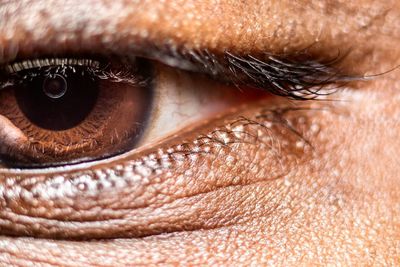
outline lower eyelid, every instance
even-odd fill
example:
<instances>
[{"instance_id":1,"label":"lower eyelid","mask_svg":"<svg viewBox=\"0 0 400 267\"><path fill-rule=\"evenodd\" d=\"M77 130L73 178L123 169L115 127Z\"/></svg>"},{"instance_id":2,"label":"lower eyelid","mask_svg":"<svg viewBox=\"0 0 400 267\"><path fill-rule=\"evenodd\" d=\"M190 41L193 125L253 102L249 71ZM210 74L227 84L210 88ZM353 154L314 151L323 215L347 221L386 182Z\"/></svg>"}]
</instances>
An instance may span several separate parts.
<instances>
[{"instance_id":1,"label":"lower eyelid","mask_svg":"<svg viewBox=\"0 0 400 267\"><path fill-rule=\"evenodd\" d=\"M132 155L132 159L127 159L101 166L93 166L92 170L83 170L56 174L3 176L1 184L2 196L1 202L3 206L0 212L0 228L2 234L21 235L50 238L73 239L127 237L144 236L174 231L204 229L225 225L235 220L241 209L239 208L222 221L218 220L216 211L226 208L215 202L215 197L229 197L225 193L236 187L240 189L255 183L267 183L285 175L310 151L305 136L297 134L308 129L309 125L306 116L300 116L301 111L291 108L283 109L276 107L265 110L265 102L260 106L248 108L211 123L224 126L218 128L206 126L192 131L185 136L190 142L182 144L172 139L167 149L159 148L157 153L143 152L144 156ZM274 185L271 185L270 193L275 194ZM244 175L235 176L239 172ZM292 131L299 128L299 132Z\"/></svg>"}]
</instances>

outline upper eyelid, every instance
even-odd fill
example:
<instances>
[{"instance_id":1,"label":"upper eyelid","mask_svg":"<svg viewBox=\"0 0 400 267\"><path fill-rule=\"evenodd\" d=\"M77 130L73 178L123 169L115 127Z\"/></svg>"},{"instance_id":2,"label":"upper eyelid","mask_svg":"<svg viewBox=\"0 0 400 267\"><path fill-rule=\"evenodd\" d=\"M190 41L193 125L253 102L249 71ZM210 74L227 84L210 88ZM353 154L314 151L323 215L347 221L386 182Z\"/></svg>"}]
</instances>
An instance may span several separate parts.
<instances>
[{"instance_id":1,"label":"upper eyelid","mask_svg":"<svg viewBox=\"0 0 400 267\"><path fill-rule=\"evenodd\" d=\"M156 43L138 29L134 29L137 33L136 37L129 40L112 39L105 45L108 49L107 53L119 53L132 54L136 56L141 56L159 61L167 65L189 71L205 73L219 80L232 83L239 86L247 86L258 87L262 89L270 89L271 93L299 98L296 91L299 87L311 88L317 86L324 86L332 83L357 80L361 80L365 77L348 74L332 65L324 64L330 60L308 58L306 62L299 60L293 60L290 55L284 55L272 56L265 53L251 54L239 54L227 51L211 52L206 48L192 49L172 43L166 37L163 43ZM71 48L62 43L58 44L56 34L54 46L40 47L41 42L33 40L29 45L31 50L57 54L65 52ZM0 55L0 62L13 61L22 47L19 43L13 44L11 39L10 44L0 44L3 51ZM70 45L80 46L89 51L93 49L91 42L91 36L81 36L77 33L69 41ZM6 4L21 5L27 1L10 1L0 4L0 18L5 17L7 23ZM88 27L96 28L98 22L93 16L87 15L90 22ZM249 75L248 71L256 71L255 76ZM290 88L286 88L281 82L289 83ZM99 46L94 50L103 51L104 47ZM14 13L18 11L18 6L14 8ZM287 75L297 73L295 77ZM12 10L7 16L13 15ZM284 80L291 77L293 80ZM39 1L31 1L37 4ZM253 69L256 65L258 70ZM71 29L67 27L66 32ZM296 73L299 69L303 71ZM50 1L42 1L45 3ZM289 67L286 63L290 63ZM311 93L311 97L315 96Z\"/></svg>"},{"instance_id":2,"label":"upper eyelid","mask_svg":"<svg viewBox=\"0 0 400 267\"><path fill-rule=\"evenodd\" d=\"M219 81L230 83L244 90L247 87L262 89L274 94L295 99L314 99L327 93L322 91L327 86L336 83L345 83L366 80L367 77L356 75L351 75L336 67L336 63L341 61L340 55L335 59L322 60L312 59L306 52L301 55L309 58L307 60L295 59L295 55L278 55L264 54L265 59L250 55L236 55L227 51L220 55L213 54L207 50L185 50L181 51L171 50L164 46L164 50L160 50L154 47L143 53L141 49L127 52L134 57L141 56L161 62L167 65L188 71L206 74ZM122 53L119 51L122 56L127 56ZM332 92L335 92L336 87Z\"/></svg>"},{"instance_id":3,"label":"upper eyelid","mask_svg":"<svg viewBox=\"0 0 400 267\"><path fill-rule=\"evenodd\" d=\"M254 87L260 89L265 89L271 93L296 99L313 99L319 96L321 91L327 86L336 83L346 83L365 80L370 77L354 74L348 74L340 65L347 55L341 55L339 50L336 57L330 59L314 57L305 50L302 50L292 54L275 55L268 53L264 53L260 56L246 55L237 55L226 50L221 56L216 55L206 50L201 51L189 50L179 56L192 63L193 70L208 74L219 79L233 84L241 89L248 87Z\"/></svg>"},{"instance_id":4,"label":"upper eyelid","mask_svg":"<svg viewBox=\"0 0 400 267\"><path fill-rule=\"evenodd\" d=\"M168 65L189 70L205 69L185 59L188 54L194 55L193 50L200 51L199 55L205 55L204 51L211 51L216 55L222 56L225 50L240 56L244 54L240 51L254 51L247 54L263 53L264 48L249 49L241 46L240 39L235 42L237 49L224 48L208 43L209 36L199 35L203 44L193 44L190 36L175 30L162 30L163 25L158 22L160 14L154 14L155 18L139 19L132 24L129 16L135 14L145 5L150 3L149 7L156 6L154 10L143 12L147 15L165 8L168 16L173 20L177 20L177 26L182 18L175 18L168 4L155 3L154 5L149 1L143 1L143 5L135 2L131 4L122 0L77 1L73 0L66 1L44 0L14 0L0 3L0 20L2 24L0 28L0 37L5 31L9 44L3 45L0 55L0 63L13 61L18 50L27 50L31 51L44 50L49 53L65 52L66 45L85 48L89 42L97 41L97 50L114 50L108 52L128 51L141 56L157 59ZM247 21L248 27L251 27L252 21ZM86 47L87 50L92 51L93 43L90 48ZM275 29L266 29L265 32L269 32ZM231 7L228 12L233 12Z\"/></svg>"},{"instance_id":5,"label":"upper eyelid","mask_svg":"<svg viewBox=\"0 0 400 267\"><path fill-rule=\"evenodd\" d=\"M99 68L100 66L100 62L96 60L88 59L77 59L65 58L67 59L59 58L51 58L49 59L37 59L31 62L29 61L15 62L17 63L10 64L6 66L5 70L8 74L17 73L18 71L25 70L33 68L42 67L48 67L56 65L66 65L87 66L93 68Z\"/></svg>"},{"instance_id":6,"label":"upper eyelid","mask_svg":"<svg viewBox=\"0 0 400 267\"><path fill-rule=\"evenodd\" d=\"M327 93L325 92L321 93L322 89L329 85L337 83L346 83L354 81L362 81L369 77L357 75L349 74L342 69L338 67L343 58L339 53L336 58L324 59L324 57L314 57L305 50L297 51L296 53L284 55L275 55L268 53L261 53L261 55L255 56L250 54L244 55L239 55L226 51L222 53L213 53L206 49L199 50L189 49L184 49L178 50L166 45L160 47L150 43L143 45L134 44L132 49L132 45L128 44L129 50L110 50L105 52L119 56L136 58L141 56L150 59L187 71L207 74L211 77L219 81L233 84L243 90L247 87L251 87L265 90L277 95L298 99L314 99ZM58 51L55 55L61 55L65 52L70 53L67 48L65 51ZM49 51L43 55L50 55L52 51ZM254 76L249 75L249 71L253 72ZM91 44L86 44L89 49ZM5 60L0 59L0 63Z\"/></svg>"}]
</instances>

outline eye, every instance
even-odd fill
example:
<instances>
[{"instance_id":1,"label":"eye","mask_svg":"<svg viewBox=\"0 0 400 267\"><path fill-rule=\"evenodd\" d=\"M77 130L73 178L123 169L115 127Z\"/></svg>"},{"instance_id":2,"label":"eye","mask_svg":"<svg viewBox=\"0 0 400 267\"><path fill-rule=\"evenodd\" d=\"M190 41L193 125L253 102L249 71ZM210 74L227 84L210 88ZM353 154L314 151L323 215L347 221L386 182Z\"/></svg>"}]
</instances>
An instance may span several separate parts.
<instances>
[{"instance_id":1,"label":"eye","mask_svg":"<svg viewBox=\"0 0 400 267\"><path fill-rule=\"evenodd\" d=\"M229 95L222 85L218 90L203 89L213 87L199 79L195 82L190 76L141 58L127 59L64 58L60 57L51 57L17 62L6 65L2 68L0 98L0 143L1 161L4 167L13 168L28 168L65 165L102 159L124 153L163 136L200 117L199 114L216 112L220 110L224 102L218 101L224 97L229 100Z\"/></svg>"},{"instance_id":2,"label":"eye","mask_svg":"<svg viewBox=\"0 0 400 267\"><path fill-rule=\"evenodd\" d=\"M25 167L55 165L85 161L103 158L124 152L132 148L139 142L150 115L153 97L153 89L148 81L151 77L151 67L147 64L139 61L129 62L124 61L106 62L92 59L56 58L47 58L13 63L3 68L2 88L0 92L1 138L1 148L3 165L14 167Z\"/></svg>"}]
</instances>

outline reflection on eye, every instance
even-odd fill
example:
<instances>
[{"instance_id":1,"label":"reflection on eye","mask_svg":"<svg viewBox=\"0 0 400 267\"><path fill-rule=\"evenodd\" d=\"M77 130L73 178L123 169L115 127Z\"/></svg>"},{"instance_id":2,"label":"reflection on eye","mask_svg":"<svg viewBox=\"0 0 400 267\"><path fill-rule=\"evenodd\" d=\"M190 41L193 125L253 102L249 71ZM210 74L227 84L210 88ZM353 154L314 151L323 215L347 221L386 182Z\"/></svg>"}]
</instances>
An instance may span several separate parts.
<instances>
[{"instance_id":1,"label":"reflection on eye","mask_svg":"<svg viewBox=\"0 0 400 267\"><path fill-rule=\"evenodd\" d=\"M124 152L132 148L140 139L150 114L152 101L152 88L143 80L151 78L151 72L148 64L138 61L133 63L119 62L102 64L101 62L89 59L64 59L54 58L15 63L6 67L4 76L7 81L2 81L3 87L0 93L1 143L2 161L9 166L57 165L61 164L102 158Z\"/></svg>"},{"instance_id":2,"label":"reflection on eye","mask_svg":"<svg viewBox=\"0 0 400 267\"><path fill-rule=\"evenodd\" d=\"M258 97L260 93L242 95L228 86L222 85L200 75L196 75L165 66L143 58L98 60L85 58L81 59L71 58L45 58L14 63L4 66L0 75L0 166L8 168L36 168L62 166L102 159L121 154L164 137L212 114L217 114L236 103L247 101L249 97Z\"/></svg>"},{"instance_id":3,"label":"reflection on eye","mask_svg":"<svg viewBox=\"0 0 400 267\"><path fill-rule=\"evenodd\" d=\"M215 63L215 78L228 80L225 86L208 77L187 72L142 58L133 57L118 59L107 57L101 60L93 58L59 57L29 60L9 64L0 68L0 167L13 168L36 168L60 166L98 160L121 154L148 144L209 116L219 114L228 108L255 98L260 98L269 91L275 94L300 99L311 99L321 95L320 91L333 82L351 79L346 76L340 76L330 67L312 60L302 64L292 60L269 57L268 63L252 57L240 58L226 53L225 63ZM232 83L246 86L245 94L233 89ZM258 88L266 89L262 93ZM200 65L207 64L200 60Z\"/></svg>"}]
</instances>

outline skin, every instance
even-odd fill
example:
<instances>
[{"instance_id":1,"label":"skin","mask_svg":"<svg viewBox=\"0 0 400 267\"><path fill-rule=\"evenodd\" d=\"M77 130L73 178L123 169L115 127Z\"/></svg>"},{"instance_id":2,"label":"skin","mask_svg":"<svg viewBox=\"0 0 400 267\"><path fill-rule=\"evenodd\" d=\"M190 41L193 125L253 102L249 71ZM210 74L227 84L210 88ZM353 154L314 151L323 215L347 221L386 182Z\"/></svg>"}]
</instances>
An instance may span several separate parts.
<instances>
[{"instance_id":1,"label":"skin","mask_svg":"<svg viewBox=\"0 0 400 267\"><path fill-rule=\"evenodd\" d=\"M398 134L400 71L394 70L370 80L348 84L330 98L337 101L293 101L278 97L270 97L227 109L218 116L209 117L158 143L150 143L124 157L65 170L14 173L2 170L0 263L24 266L33 264L68 266L116 266L157 264L174 265L326 265L398 265L400 261L400 169L397 158L400 145ZM351 48L351 53L341 61L339 67L349 74L369 75L385 72L400 64L400 5L398 1L306 1L190 1L84 1L31 1L32 7L21 1L11 1L8 5L9 14L0 4L0 21L7 21L7 27L0 25L0 47L5 51L3 60L12 59L16 43L20 55L28 55L33 51L59 52L63 49L89 50L113 46L120 48L129 41L134 42L133 49L139 54L147 54L141 46L150 42L161 49L169 39L169 46L190 49L208 49L215 52L227 50L237 53L278 53L296 51L314 44L309 50L311 54L326 58ZM117 179L113 184L111 174L105 175L107 183L99 184L98 179L84 177L90 171L112 169ZM153 167L149 154L161 159L167 157L168 164ZM172 66L178 65L160 52L158 60ZM50 192L56 176L61 177L61 186ZM47 7L41 16L23 17ZM95 29L104 29L103 38L100 42ZM72 16L89 7L95 11ZM76 9L59 9L64 4ZM142 162L141 167L134 167L132 162ZM295 129L300 135L290 130L287 125ZM197 150L208 152L194 155ZM34 30L28 25L39 25Z\"/></svg>"}]
</instances>

